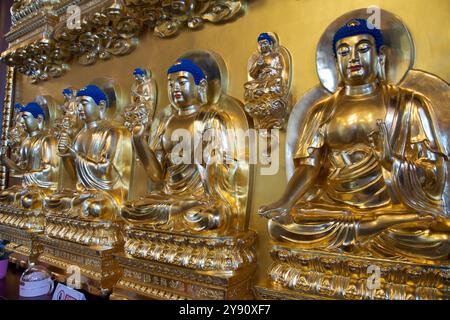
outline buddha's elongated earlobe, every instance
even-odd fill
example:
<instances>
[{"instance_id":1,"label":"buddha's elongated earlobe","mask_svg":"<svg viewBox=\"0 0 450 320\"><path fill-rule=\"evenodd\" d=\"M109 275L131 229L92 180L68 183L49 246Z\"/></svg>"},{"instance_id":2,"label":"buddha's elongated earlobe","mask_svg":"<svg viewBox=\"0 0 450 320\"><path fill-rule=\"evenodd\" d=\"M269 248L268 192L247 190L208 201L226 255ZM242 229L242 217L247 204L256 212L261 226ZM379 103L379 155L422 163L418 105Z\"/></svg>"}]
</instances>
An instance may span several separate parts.
<instances>
[{"instance_id":1,"label":"buddha's elongated earlobe","mask_svg":"<svg viewBox=\"0 0 450 320\"><path fill-rule=\"evenodd\" d=\"M199 97L202 104L202 105L207 103L207 82L204 78L199 84L198 87Z\"/></svg>"},{"instance_id":2,"label":"buddha's elongated earlobe","mask_svg":"<svg viewBox=\"0 0 450 320\"><path fill-rule=\"evenodd\" d=\"M44 119L42 115L39 115L36 120L37 120L38 128L39 130L43 130L44 128Z\"/></svg>"},{"instance_id":3,"label":"buddha's elongated earlobe","mask_svg":"<svg viewBox=\"0 0 450 320\"><path fill-rule=\"evenodd\" d=\"M337 83L338 87L343 87L344 85L344 81L342 76L341 73L339 66L339 64L337 58L335 60L335 65L337 72L338 77L338 81Z\"/></svg>"},{"instance_id":4,"label":"buddha's elongated earlobe","mask_svg":"<svg viewBox=\"0 0 450 320\"><path fill-rule=\"evenodd\" d=\"M100 119L105 119L106 113L106 101L102 100L103 101L100 101L99 105L98 105L100 113Z\"/></svg>"},{"instance_id":5,"label":"buddha's elongated earlobe","mask_svg":"<svg viewBox=\"0 0 450 320\"><path fill-rule=\"evenodd\" d=\"M386 72L385 66L386 68L386 61L385 48L386 47L382 46L379 51L377 65L377 74L379 79L383 82L387 81Z\"/></svg>"}]
</instances>

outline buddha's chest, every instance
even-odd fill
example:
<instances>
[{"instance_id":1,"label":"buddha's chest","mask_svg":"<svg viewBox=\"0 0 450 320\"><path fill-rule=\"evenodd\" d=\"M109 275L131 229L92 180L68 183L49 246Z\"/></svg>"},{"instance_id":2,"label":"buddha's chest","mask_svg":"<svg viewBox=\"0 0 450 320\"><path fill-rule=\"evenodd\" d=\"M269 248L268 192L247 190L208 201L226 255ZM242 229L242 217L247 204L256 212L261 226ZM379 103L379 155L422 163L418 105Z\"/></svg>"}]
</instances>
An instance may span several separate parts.
<instances>
[{"instance_id":1,"label":"buddha's chest","mask_svg":"<svg viewBox=\"0 0 450 320\"><path fill-rule=\"evenodd\" d=\"M191 150L194 145L195 141L196 132L195 131L195 116L188 116L180 117L172 117L166 124L165 132L162 137L162 144L165 152L168 153L176 152L181 153Z\"/></svg>"},{"instance_id":2,"label":"buddha's chest","mask_svg":"<svg viewBox=\"0 0 450 320\"><path fill-rule=\"evenodd\" d=\"M369 144L369 135L375 131L378 131L377 120L385 121L386 115L386 109L381 99L375 96L367 99L350 100L346 99L339 100L332 118L328 124L326 130L326 143L333 149L345 149L356 144Z\"/></svg>"},{"instance_id":3,"label":"buddha's chest","mask_svg":"<svg viewBox=\"0 0 450 320\"><path fill-rule=\"evenodd\" d=\"M21 149L22 157L27 160L28 163L30 164L34 162L39 162L41 158L41 154L42 144L41 140L35 137L30 137L26 139L25 139L21 147Z\"/></svg>"}]
</instances>

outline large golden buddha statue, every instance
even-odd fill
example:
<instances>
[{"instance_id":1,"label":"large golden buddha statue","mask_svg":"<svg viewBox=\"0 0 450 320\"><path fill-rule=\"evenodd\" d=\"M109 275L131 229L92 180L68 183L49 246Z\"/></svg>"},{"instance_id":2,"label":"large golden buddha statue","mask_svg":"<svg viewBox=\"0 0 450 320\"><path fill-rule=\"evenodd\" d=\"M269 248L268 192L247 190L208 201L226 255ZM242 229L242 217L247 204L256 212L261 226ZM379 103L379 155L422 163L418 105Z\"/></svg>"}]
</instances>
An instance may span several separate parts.
<instances>
[{"instance_id":1,"label":"large golden buddha statue","mask_svg":"<svg viewBox=\"0 0 450 320\"><path fill-rule=\"evenodd\" d=\"M224 299L250 296L250 280L254 270L254 232L248 230L248 220L247 199L250 175L247 155L243 147L236 145L238 127L246 132L248 125L241 103L222 92L223 73L220 68L217 56L208 52L198 51L186 55L168 69L168 95L171 104L161 112L161 116L153 121L151 138L149 140L145 124L137 125L132 129L134 147L152 185L152 191L144 196L125 203L121 210L121 215L128 224L125 230L125 255L115 255L124 270L124 275L114 288L113 297L132 297L175 298L179 297Z\"/></svg>"},{"instance_id":2,"label":"large golden buddha statue","mask_svg":"<svg viewBox=\"0 0 450 320\"><path fill-rule=\"evenodd\" d=\"M450 221L447 216L443 194L446 183L446 162L448 158L440 139L440 133L430 100L418 92L387 83L384 78L385 50L382 31L364 19L351 19L336 32L332 43L339 75L343 85L330 96L309 107L301 124L296 147L293 151L294 170L282 197L274 203L260 208L259 214L269 219L269 234L280 246L284 243L286 247L275 247L272 255L276 261L270 273L273 280L289 288L312 294L331 295L335 297L371 297L396 299L434 297L440 297L440 270L433 267L448 263L450 256ZM380 267L384 285L372 290L365 286L366 270L369 265ZM425 279L428 272L438 279L434 284ZM320 275L313 282L304 270ZM394 273L404 267L402 276L395 278ZM425 264L431 268L421 266L414 269L414 263Z\"/></svg>"},{"instance_id":3,"label":"large golden buddha statue","mask_svg":"<svg viewBox=\"0 0 450 320\"><path fill-rule=\"evenodd\" d=\"M445 216L442 198L445 182L445 161L447 157L441 145L432 108L427 98L416 92L383 83L377 73L377 65L383 54L383 36L379 29L367 27L368 22L359 18L351 21L336 33L334 43L337 64L345 86L331 97L315 105L309 112L298 141L298 147L294 157L296 168L283 197L273 204L260 208L260 214L273 219L270 223L270 233L275 239L291 241L309 248L318 248L352 250L368 250L384 256L402 255L414 260L448 260L450 251L450 222Z\"/></svg>"},{"instance_id":4,"label":"large golden buddha statue","mask_svg":"<svg viewBox=\"0 0 450 320\"><path fill-rule=\"evenodd\" d=\"M77 92L77 110L79 118L84 122L84 127L77 133L72 141L68 132L63 131L57 146L66 170L78 179L76 190L65 189L59 192L47 196L45 200L45 208L50 213L46 230L46 235L88 245L111 247L121 241L117 227L113 222L118 221L120 204L127 198L129 183L129 174L131 163L131 149L126 147L131 145L128 131L105 119L106 111L109 102L105 93L96 85L91 84ZM53 221L52 217L70 218L66 221L57 219Z\"/></svg>"},{"instance_id":5,"label":"large golden buddha statue","mask_svg":"<svg viewBox=\"0 0 450 320\"><path fill-rule=\"evenodd\" d=\"M133 133L133 141L140 158L145 165L147 174L154 182L163 184L161 191L152 192L144 198L126 203L122 209L122 217L129 222L159 226L161 228L175 231L194 232L213 230L218 233L223 232L234 225L232 213L234 203L231 190L227 189L227 171L232 170L233 162L229 165L225 162L227 142L227 131L230 121L229 116L206 103L207 83L205 75L198 65L187 59L182 59L168 70L168 88L170 101L176 112L166 121L162 122L150 147L143 138L144 126L135 126ZM184 141L186 148L180 151L188 154L175 155L181 143L173 138L183 137L182 133L188 133L190 141ZM199 160L198 148L216 152L216 158L209 154L205 158L201 152ZM201 145L196 145L199 137L203 137L206 132L216 139L200 140Z\"/></svg>"},{"instance_id":6,"label":"large golden buddha statue","mask_svg":"<svg viewBox=\"0 0 450 320\"><path fill-rule=\"evenodd\" d=\"M44 197L48 194L55 191L57 186L59 163L59 159L57 156L56 140L45 126L45 118L49 116L43 107L36 102L32 102L24 106L18 104L16 108L17 115L16 119L25 132L27 136L21 141L18 155L18 159L12 159L6 156L6 148L2 148L1 159L3 164L13 171L12 176L17 177L21 179L21 184L14 185L1 192L0 197L0 201L2 208L11 208L7 211L18 214L4 215L4 211L0 220L2 223L21 228L37 231L43 231L43 217L40 211Z\"/></svg>"}]
</instances>

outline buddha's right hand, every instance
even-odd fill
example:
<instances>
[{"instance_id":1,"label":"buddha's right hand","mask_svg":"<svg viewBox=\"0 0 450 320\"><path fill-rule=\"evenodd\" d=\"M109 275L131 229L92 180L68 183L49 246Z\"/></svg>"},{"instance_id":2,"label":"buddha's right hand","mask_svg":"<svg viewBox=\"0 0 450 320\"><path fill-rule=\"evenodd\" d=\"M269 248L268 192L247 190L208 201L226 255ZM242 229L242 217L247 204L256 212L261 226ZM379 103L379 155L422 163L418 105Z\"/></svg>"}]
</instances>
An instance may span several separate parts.
<instances>
[{"instance_id":1,"label":"buddha's right hand","mask_svg":"<svg viewBox=\"0 0 450 320\"><path fill-rule=\"evenodd\" d=\"M262 217L264 217L268 219L273 219L281 217L286 216L290 210L289 208L288 208L284 205L277 202L274 203L266 206L259 207L258 214Z\"/></svg>"},{"instance_id":2,"label":"buddha's right hand","mask_svg":"<svg viewBox=\"0 0 450 320\"><path fill-rule=\"evenodd\" d=\"M65 154L68 152L71 140L70 142L70 138L69 135L67 132L63 131L58 142L58 152L61 154Z\"/></svg>"}]
</instances>

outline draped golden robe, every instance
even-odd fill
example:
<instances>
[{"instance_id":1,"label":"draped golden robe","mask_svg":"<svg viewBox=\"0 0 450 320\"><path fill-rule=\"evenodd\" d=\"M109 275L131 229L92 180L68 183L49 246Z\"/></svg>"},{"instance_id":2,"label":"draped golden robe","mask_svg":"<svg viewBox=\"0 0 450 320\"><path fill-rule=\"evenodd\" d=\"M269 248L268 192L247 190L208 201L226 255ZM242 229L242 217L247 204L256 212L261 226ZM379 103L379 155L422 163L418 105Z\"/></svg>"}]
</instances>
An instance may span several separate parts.
<instances>
[{"instance_id":1,"label":"draped golden robe","mask_svg":"<svg viewBox=\"0 0 450 320\"><path fill-rule=\"evenodd\" d=\"M76 190L66 189L58 193L49 196L46 200L46 208L55 213L65 212L69 215L75 217L79 215L79 205L83 203L85 211L84 215L89 216L88 211L90 206L100 205L102 213L97 218L115 220L118 216L118 206L127 198L129 185L129 175L131 163L131 148L129 132L123 128L116 127L102 119L96 127L86 127L80 130L74 139L73 148L76 152L73 162L78 180Z\"/></svg>"},{"instance_id":2,"label":"draped golden robe","mask_svg":"<svg viewBox=\"0 0 450 320\"><path fill-rule=\"evenodd\" d=\"M201 108L194 122L194 133L200 139L196 139L207 156L202 160L189 163L175 163L172 158L173 150L165 150L163 140L168 121L162 121L151 144L151 148L156 154L165 172L161 190L152 192L143 198L133 201L127 202L121 210L122 217L129 222L155 227L165 230L189 232L196 232L204 230L213 230L220 233L225 231L233 222L233 212L236 212L236 200L233 196L233 191L236 187L236 181L230 181L231 176L228 171L235 169L235 163L224 161L216 161L215 156L224 156L229 146L226 128L230 128L228 116L213 109L209 106ZM184 201L201 201L202 204L186 210L176 210ZM210 134L211 139L205 138L206 131ZM192 150L198 150L199 145L193 145Z\"/></svg>"},{"instance_id":3,"label":"draped golden robe","mask_svg":"<svg viewBox=\"0 0 450 320\"><path fill-rule=\"evenodd\" d=\"M342 152L336 152L328 149L326 141L327 127L337 107L336 102L340 92L314 106L308 114L298 141L298 145L294 159L300 165L319 165L311 156L314 150L321 149L324 162L316 184L297 204L288 216L278 221L271 221L269 226L270 232L276 239L291 241L307 248L326 248L332 250L351 250L388 257L415 257L432 260L449 258L450 250L450 230L442 199L445 174L445 163L437 160L448 159L440 141L431 105L427 98L415 92L390 85L382 85L382 95L387 112L385 121L388 131L388 138L393 155L392 169L389 173L382 165L371 147L363 144L357 144ZM362 223L369 223L384 215L396 216L409 213L429 214L434 217L434 222L419 221L389 228L368 238L360 236L359 230ZM336 219L320 219L320 214L325 212ZM313 215L318 218L307 219ZM441 167L438 163L444 163Z\"/></svg>"},{"instance_id":4,"label":"draped golden robe","mask_svg":"<svg viewBox=\"0 0 450 320\"><path fill-rule=\"evenodd\" d=\"M21 184L13 186L7 189L0 194L0 202L7 203L15 203L19 206L19 201L25 197L30 197L34 199L32 207L40 207L41 203L37 200L43 198L45 194L55 190L57 186L59 159L56 155L56 139L45 132L39 132L37 135L26 137L22 143L20 149L18 166L25 171L22 173L13 173L12 175L22 179ZM27 203L30 204L29 200Z\"/></svg>"}]
</instances>

